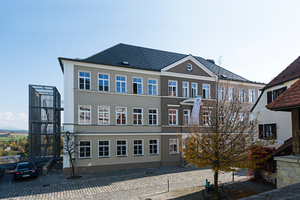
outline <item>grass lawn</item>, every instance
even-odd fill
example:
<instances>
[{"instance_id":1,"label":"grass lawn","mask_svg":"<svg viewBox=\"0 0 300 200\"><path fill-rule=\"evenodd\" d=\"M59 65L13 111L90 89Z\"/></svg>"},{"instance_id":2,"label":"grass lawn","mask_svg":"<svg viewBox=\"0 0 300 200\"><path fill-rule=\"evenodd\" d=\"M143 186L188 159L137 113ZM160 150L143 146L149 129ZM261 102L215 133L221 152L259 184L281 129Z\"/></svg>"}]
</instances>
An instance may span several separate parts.
<instances>
[{"instance_id":1,"label":"grass lawn","mask_svg":"<svg viewBox=\"0 0 300 200\"><path fill-rule=\"evenodd\" d=\"M12 133L11 137L0 137L0 141L4 141L4 140L8 141L12 139L17 140L19 140L21 137L23 140L24 136L26 138L29 136L27 134L21 135L13 135Z\"/></svg>"}]
</instances>

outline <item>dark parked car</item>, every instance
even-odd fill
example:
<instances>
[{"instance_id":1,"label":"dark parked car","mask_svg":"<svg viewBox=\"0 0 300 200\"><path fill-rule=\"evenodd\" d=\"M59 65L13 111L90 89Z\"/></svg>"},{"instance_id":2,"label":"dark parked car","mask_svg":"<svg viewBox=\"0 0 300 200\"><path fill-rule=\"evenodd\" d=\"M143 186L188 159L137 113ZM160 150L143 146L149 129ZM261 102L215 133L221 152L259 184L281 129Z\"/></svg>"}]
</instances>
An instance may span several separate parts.
<instances>
[{"instance_id":1,"label":"dark parked car","mask_svg":"<svg viewBox=\"0 0 300 200\"><path fill-rule=\"evenodd\" d=\"M24 163L19 163L16 168L14 174L14 180L15 180L28 177L38 177L38 174L37 169L33 162L22 162Z\"/></svg>"}]
</instances>

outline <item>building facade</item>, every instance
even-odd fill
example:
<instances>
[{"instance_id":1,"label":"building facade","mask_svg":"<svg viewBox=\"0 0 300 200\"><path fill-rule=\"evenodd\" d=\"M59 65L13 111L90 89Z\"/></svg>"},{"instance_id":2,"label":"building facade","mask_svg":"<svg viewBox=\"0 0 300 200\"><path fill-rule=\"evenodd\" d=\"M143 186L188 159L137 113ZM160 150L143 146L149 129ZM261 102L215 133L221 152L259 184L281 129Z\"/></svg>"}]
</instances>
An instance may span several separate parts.
<instances>
[{"instance_id":1,"label":"building facade","mask_svg":"<svg viewBox=\"0 0 300 200\"><path fill-rule=\"evenodd\" d=\"M175 53L123 44L119 44L85 59L58 58L64 75L64 131L79 132L79 145L77 159L78 173L117 170L135 168L167 166L175 166L184 162L178 149L178 139L185 125L189 123L195 96L202 96L204 102L213 100L216 90L221 93L223 88L216 88L216 82L219 78L229 80L232 89L242 84L245 89L242 94L248 96L247 101L254 103L263 84L250 81L216 65L211 61L195 56ZM64 156L64 174L69 173L69 165L68 158ZM200 125L208 121L208 116L199 116Z\"/></svg>"}]
</instances>

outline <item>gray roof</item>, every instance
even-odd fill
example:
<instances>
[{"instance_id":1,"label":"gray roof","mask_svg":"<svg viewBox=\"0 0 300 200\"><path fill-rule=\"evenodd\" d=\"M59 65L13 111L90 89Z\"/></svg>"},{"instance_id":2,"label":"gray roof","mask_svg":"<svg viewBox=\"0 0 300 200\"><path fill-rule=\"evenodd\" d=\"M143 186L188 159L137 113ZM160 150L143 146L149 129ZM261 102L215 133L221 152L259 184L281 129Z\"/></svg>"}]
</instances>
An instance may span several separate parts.
<instances>
[{"instance_id":1,"label":"gray roof","mask_svg":"<svg viewBox=\"0 0 300 200\"><path fill-rule=\"evenodd\" d=\"M141 69L159 71L164 68L188 56L187 54L183 54L153 49L142 47L124 44L121 43L114 46L103 51L93 55L85 59L77 60L76 61L109 65L124 67ZM242 77L219 66L207 60L197 56L192 56L195 58L212 72L217 75L226 75L228 79L237 81L248 82L256 83L257 82L250 81ZM130 63L127 65L122 64L124 61ZM224 79L226 78L221 76L219 77Z\"/></svg>"}]
</instances>

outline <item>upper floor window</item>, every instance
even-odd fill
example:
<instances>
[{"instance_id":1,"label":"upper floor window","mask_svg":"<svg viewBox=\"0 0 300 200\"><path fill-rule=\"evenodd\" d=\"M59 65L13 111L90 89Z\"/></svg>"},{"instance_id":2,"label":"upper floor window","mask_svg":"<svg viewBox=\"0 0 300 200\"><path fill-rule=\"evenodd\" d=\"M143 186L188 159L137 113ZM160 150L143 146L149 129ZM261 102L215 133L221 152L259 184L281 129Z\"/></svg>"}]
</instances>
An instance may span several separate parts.
<instances>
[{"instance_id":1,"label":"upper floor window","mask_svg":"<svg viewBox=\"0 0 300 200\"><path fill-rule=\"evenodd\" d=\"M151 95L157 95L157 80L153 79L149 79L148 82L148 94Z\"/></svg>"},{"instance_id":2,"label":"upper floor window","mask_svg":"<svg viewBox=\"0 0 300 200\"><path fill-rule=\"evenodd\" d=\"M187 70L188 72L192 72L192 66L189 62L187 65Z\"/></svg>"},{"instance_id":3,"label":"upper floor window","mask_svg":"<svg viewBox=\"0 0 300 200\"><path fill-rule=\"evenodd\" d=\"M284 92L287 88L288 87L285 87L275 90L267 92L267 102L268 104L274 100Z\"/></svg>"},{"instance_id":4,"label":"upper floor window","mask_svg":"<svg viewBox=\"0 0 300 200\"><path fill-rule=\"evenodd\" d=\"M260 97L260 96L262 92L263 91L258 90L258 97Z\"/></svg>"},{"instance_id":5,"label":"upper floor window","mask_svg":"<svg viewBox=\"0 0 300 200\"><path fill-rule=\"evenodd\" d=\"M183 87L183 97L189 97L189 83L187 82L183 82L182 89Z\"/></svg>"},{"instance_id":6,"label":"upper floor window","mask_svg":"<svg viewBox=\"0 0 300 200\"><path fill-rule=\"evenodd\" d=\"M116 76L116 92L121 93L126 93L126 76Z\"/></svg>"},{"instance_id":7,"label":"upper floor window","mask_svg":"<svg viewBox=\"0 0 300 200\"><path fill-rule=\"evenodd\" d=\"M192 90L192 98L195 98L197 95L198 88L197 87L197 83L193 83L191 84Z\"/></svg>"},{"instance_id":8,"label":"upper floor window","mask_svg":"<svg viewBox=\"0 0 300 200\"><path fill-rule=\"evenodd\" d=\"M127 123L127 108L123 108L119 107L120 108L116 108L116 119L117 123L115 124L120 125L126 125Z\"/></svg>"},{"instance_id":9,"label":"upper floor window","mask_svg":"<svg viewBox=\"0 0 300 200\"><path fill-rule=\"evenodd\" d=\"M253 89L249 89L249 102L255 102L254 90Z\"/></svg>"},{"instance_id":10,"label":"upper floor window","mask_svg":"<svg viewBox=\"0 0 300 200\"><path fill-rule=\"evenodd\" d=\"M83 72L79 71L79 89L90 90L90 72Z\"/></svg>"},{"instance_id":11,"label":"upper floor window","mask_svg":"<svg viewBox=\"0 0 300 200\"><path fill-rule=\"evenodd\" d=\"M169 79L169 96L177 96L177 82L175 81L170 81Z\"/></svg>"},{"instance_id":12,"label":"upper floor window","mask_svg":"<svg viewBox=\"0 0 300 200\"><path fill-rule=\"evenodd\" d=\"M210 85L208 84L204 84L202 85L203 87L203 98L208 99L210 99Z\"/></svg>"},{"instance_id":13,"label":"upper floor window","mask_svg":"<svg viewBox=\"0 0 300 200\"><path fill-rule=\"evenodd\" d=\"M219 100L223 100L225 95L225 90L223 86L219 86L221 87L218 87L218 98Z\"/></svg>"},{"instance_id":14,"label":"upper floor window","mask_svg":"<svg viewBox=\"0 0 300 200\"><path fill-rule=\"evenodd\" d=\"M143 125L143 117L142 119L143 114L142 109L138 108L134 108L133 111L133 125Z\"/></svg>"},{"instance_id":15,"label":"upper floor window","mask_svg":"<svg viewBox=\"0 0 300 200\"><path fill-rule=\"evenodd\" d=\"M177 109L169 109L169 125L177 125L178 124Z\"/></svg>"},{"instance_id":16,"label":"upper floor window","mask_svg":"<svg viewBox=\"0 0 300 200\"><path fill-rule=\"evenodd\" d=\"M98 85L99 85L98 87L99 91L109 91L109 75L105 74L99 74L98 77Z\"/></svg>"},{"instance_id":17,"label":"upper floor window","mask_svg":"<svg viewBox=\"0 0 300 200\"><path fill-rule=\"evenodd\" d=\"M91 124L91 106L79 106L79 124Z\"/></svg>"},{"instance_id":18,"label":"upper floor window","mask_svg":"<svg viewBox=\"0 0 300 200\"><path fill-rule=\"evenodd\" d=\"M246 93L244 89L239 89L239 101L244 102L246 99Z\"/></svg>"},{"instance_id":19,"label":"upper floor window","mask_svg":"<svg viewBox=\"0 0 300 200\"><path fill-rule=\"evenodd\" d=\"M109 113L110 115L109 108L110 107L104 106L99 106L98 109L98 124L101 125L108 125L110 124L109 117L110 119Z\"/></svg>"},{"instance_id":20,"label":"upper floor window","mask_svg":"<svg viewBox=\"0 0 300 200\"><path fill-rule=\"evenodd\" d=\"M209 111L203 111L203 126L210 126L211 122L210 113Z\"/></svg>"},{"instance_id":21,"label":"upper floor window","mask_svg":"<svg viewBox=\"0 0 300 200\"><path fill-rule=\"evenodd\" d=\"M133 78L133 93L136 94L142 94L142 79L140 78Z\"/></svg>"},{"instance_id":22,"label":"upper floor window","mask_svg":"<svg viewBox=\"0 0 300 200\"><path fill-rule=\"evenodd\" d=\"M190 110L184 109L183 113L184 111L184 115L183 118L184 124L189 124L190 120Z\"/></svg>"},{"instance_id":23,"label":"upper floor window","mask_svg":"<svg viewBox=\"0 0 300 200\"><path fill-rule=\"evenodd\" d=\"M91 158L91 141L79 141L79 158Z\"/></svg>"},{"instance_id":24,"label":"upper floor window","mask_svg":"<svg viewBox=\"0 0 300 200\"><path fill-rule=\"evenodd\" d=\"M276 130L276 125L275 123L273 124L260 124L259 127L259 138L262 139L277 139Z\"/></svg>"},{"instance_id":25,"label":"upper floor window","mask_svg":"<svg viewBox=\"0 0 300 200\"><path fill-rule=\"evenodd\" d=\"M158 124L157 121L157 109L149 109L148 112L149 121L149 125L157 125Z\"/></svg>"},{"instance_id":26,"label":"upper floor window","mask_svg":"<svg viewBox=\"0 0 300 200\"><path fill-rule=\"evenodd\" d=\"M228 89L228 100L231 101L234 99L234 88L230 87Z\"/></svg>"}]
</instances>

